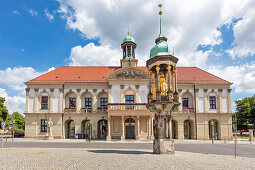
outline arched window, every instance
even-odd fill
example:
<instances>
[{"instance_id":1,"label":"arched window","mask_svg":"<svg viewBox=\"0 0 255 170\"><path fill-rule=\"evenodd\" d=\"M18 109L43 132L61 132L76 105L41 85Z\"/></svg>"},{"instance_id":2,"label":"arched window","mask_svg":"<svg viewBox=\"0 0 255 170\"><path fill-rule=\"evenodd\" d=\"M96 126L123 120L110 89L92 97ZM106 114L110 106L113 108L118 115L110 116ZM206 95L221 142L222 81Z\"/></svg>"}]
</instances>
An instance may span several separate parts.
<instances>
[{"instance_id":1,"label":"arched window","mask_svg":"<svg viewBox=\"0 0 255 170\"><path fill-rule=\"evenodd\" d=\"M127 118L125 121L125 123L135 123L135 120L132 118Z\"/></svg>"}]
</instances>

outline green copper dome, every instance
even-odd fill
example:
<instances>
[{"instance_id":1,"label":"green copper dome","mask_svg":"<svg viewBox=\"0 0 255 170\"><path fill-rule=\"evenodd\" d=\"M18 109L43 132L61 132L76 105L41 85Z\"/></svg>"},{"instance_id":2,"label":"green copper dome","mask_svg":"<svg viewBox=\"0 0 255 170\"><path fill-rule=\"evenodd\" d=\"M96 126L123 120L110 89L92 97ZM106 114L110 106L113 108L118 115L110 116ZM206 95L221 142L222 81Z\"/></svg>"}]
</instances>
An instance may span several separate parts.
<instances>
[{"instance_id":1,"label":"green copper dome","mask_svg":"<svg viewBox=\"0 0 255 170\"><path fill-rule=\"evenodd\" d=\"M169 46L167 42L167 38L162 35L162 28L161 17L162 13L160 10L160 32L158 38L155 40L156 44L150 51L150 59L156 56L165 55L174 55L174 51L173 47Z\"/></svg>"},{"instance_id":2,"label":"green copper dome","mask_svg":"<svg viewBox=\"0 0 255 170\"><path fill-rule=\"evenodd\" d=\"M165 55L174 55L174 51L173 47L172 47L169 45L168 44L166 40L167 40L166 38L162 36L163 37L159 37L156 41L156 45L150 50L150 58L152 58L156 56Z\"/></svg>"},{"instance_id":3,"label":"green copper dome","mask_svg":"<svg viewBox=\"0 0 255 170\"><path fill-rule=\"evenodd\" d=\"M134 38L130 36L129 32L128 35L129 36L127 36L123 39L123 43L127 42L131 42L135 43Z\"/></svg>"}]
</instances>

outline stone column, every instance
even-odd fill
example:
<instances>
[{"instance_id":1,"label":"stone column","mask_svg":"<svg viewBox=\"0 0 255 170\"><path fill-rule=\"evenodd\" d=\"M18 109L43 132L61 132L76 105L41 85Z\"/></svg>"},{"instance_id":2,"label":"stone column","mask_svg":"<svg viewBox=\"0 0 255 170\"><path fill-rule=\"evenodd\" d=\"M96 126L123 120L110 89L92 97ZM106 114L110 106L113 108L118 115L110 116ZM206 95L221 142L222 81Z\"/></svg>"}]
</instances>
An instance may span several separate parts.
<instances>
[{"instance_id":1,"label":"stone column","mask_svg":"<svg viewBox=\"0 0 255 170\"><path fill-rule=\"evenodd\" d=\"M180 94L179 97L178 102L181 103L179 107L178 106L178 111L181 113L183 109L182 104L182 99L181 95L182 89L178 89L178 93Z\"/></svg>"},{"instance_id":2,"label":"stone column","mask_svg":"<svg viewBox=\"0 0 255 170\"><path fill-rule=\"evenodd\" d=\"M81 108L81 94L80 93L81 89L76 89L77 93L76 102L76 112L80 112Z\"/></svg>"},{"instance_id":3,"label":"stone column","mask_svg":"<svg viewBox=\"0 0 255 170\"><path fill-rule=\"evenodd\" d=\"M108 125L107 130L107 135L106 140L109 141L111 140L111 116L108 116L108 120L107 125Z\"/></svg>"},{"instance_id":4,"label":"stone column","mask_svg":"<svg viewBox=\"0 0 255 170\"><path fill-rule=\"evenodd\" d=\"M218 112L221 113L222 113L222 93L223 89L218 89L219 95L218 101L219 99L218 104Z\"/></svg>"},{"instance_id":5,"label":"stone column","mask_svg":"<svg viewBox=\"0 0 255 170\"><path fill-rule=\"evenodd\" d=\"M227 89L228 95L227 99L228 97L228 113L232 113L231 102L231 90L233 89Z\"/></svg>"},{"instance_id":6,"label":"stone column","mask_svg":"<svg viewBox=\"0 0 255 170\"><path fill-rule=\"evenodd\" d=\"M37 113L39 112L39 107L38 109L39 103L39 97L38 93L39 89L34 89L35 93L34 107L34 112Z\"/></svg>"},{"instance_id":7,"label":"stone column","mask_svg":"<svg viewBox=\"0 0 255 170\"><path fill-rule=\"evenodd\" d=\"M63 95L63 90L61 87L59 90L59 113L63 113L63 106L64 108L63 104L65 101L63 96L64 94Z\"/></svg>"},{"instance_id":8,"label":"stone column","mask_svg":"<svg viewBox=\"0 0 255 170\"><path fill-rule=\"evenodd\" d=\"M109 103L113 102L111 101L112 97L112 85L109 85L108 88L108 103Z\"/></svg>"},{"instance_id":9,"label":"stone column","mask_svg":"<svg viewBox=\"0 0 255 170\"><path fill-rule=\"evenodd\" d=\"M168 72L168 90L170 93L171 89L171 67L170 64L167 68Z\"/></svg>"},{"instance_id":10,"label":"stone column","mask_svg":"<svg viewBox=\"0 0 255 170\"><path fill-rule=\"evenodd\" d=\"M121 116L122 120L122 124L121 135L121 140L125 140L125 128L124 130L125 126L124 121L124 116Z\"/></svg>"},{"instance_id":11,"label":"stone column","mask_svg":"<svg viewBox=\"0 0 255 170\"><path fill-rule=\"evenodd\" d=\"M50 90L50 94L49 98L50 96L49 103L50 101L49 106L49 112L52 113L53 113L53 102L54 92L54 88L51 88Z\"/></svg>"},{"instance_id":12,"label":"stone column","mask_svg":"<svg viewBox=\"0 0 255 170\"><path fill-rule=\"evenodd\" d=\"M92 100L92 110L93 112L97 112L97 93L96 95L97 89L93 89Z\"/></svg>"},{"instance_id":13,"label":"stone column","mask_svg":"<svg viewBox=\"0 0 255 170\"><path fill-rule=\"evenodd\" d=\"M208 89L204 89L203 92L204 90L204 112L207 113L208 113L208 107L209 109L208 104L207 93Z\"/></svg>"},{"instance_id":14,"label":"stone column","mask_svg":"<svg viewBox=\"0 0 255 170\"><path fill-rule=\"evenodd\" d=\"M154 139L154 135L153 122L153 116L150 117L151 121L151 138L149 139L153 140Z\"/></svg>"},{"instance_id":15,"label":"stone column","mask_svg":"<svg viewBox=\"0 0 255 170\"><path fill-rule=\"evenodd\" d=\"M125 98L124 89L124 85L120 85L121 93L121 97L120 95L121 99L121 103L125 103Z\"/></svg>"},{"instance_id":16,"label":"stone column","mask_svg":"<svg viewBox=\"0 0 255 170\"><path fill-rule=\"evenodd\" d=\"M139 140L140 138L140 119L139 121L140 117L138 115L137 118L137 133L136 140Z\"/></svg>"},{"instance_id":17,"label":"stone column","mask_svg":"<svg viewBox=\"0 0 255 170\"><path fill-rule=\"evenodd\" d=\"M28 110L29 102L29 93L30 89L28 88L24 89L26 90L26 102L25 109L25 113L28 113L29 109Z\"/></svg>"},{"instance_id":18,"label":"stone column","mask_svg":"<svg viewBox=\"0 0 255 170\"><path fill-rule=\"evenodd\" d=\"M197 109L193 111L198 112L199 112L199 99L198 95L199 89L195 89L195 94L196 98L195 96L195 102L194 100L196 108L193 109Z\"/></svg>"},{"instance_id":19,"label":"stone column","mask_svg":"<svg viewBox=\"0 0 255 170\"><path fill-rule=\"evenodd\" d=\"M139 88L140 86L139 85L135 85L136 89L135 103L140 103L140 99Z\"/></svg>"}]
</instances>

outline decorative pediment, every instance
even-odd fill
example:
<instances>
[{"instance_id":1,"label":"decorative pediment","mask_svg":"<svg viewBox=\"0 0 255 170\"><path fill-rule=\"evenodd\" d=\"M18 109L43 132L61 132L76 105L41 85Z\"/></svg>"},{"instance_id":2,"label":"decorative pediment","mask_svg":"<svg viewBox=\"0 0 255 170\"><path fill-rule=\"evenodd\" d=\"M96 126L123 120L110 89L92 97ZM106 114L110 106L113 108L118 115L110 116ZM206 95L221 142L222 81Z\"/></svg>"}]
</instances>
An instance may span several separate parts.
<instances>
[{"instance_id":1,"label":"decorative pediment","mask_svg":"<svg viewBox=\"0 0 255 170\"><path fill-rule=\"evenodd\" d=\"M148 73L145 71L139 68L130 67L128 68L122 68L115 71L110 74L107 78L109 80L113 79L128 80L133 79L131 80L135 79L133 80L142 79L148 79Z\"/></svg>"}]
</instances>

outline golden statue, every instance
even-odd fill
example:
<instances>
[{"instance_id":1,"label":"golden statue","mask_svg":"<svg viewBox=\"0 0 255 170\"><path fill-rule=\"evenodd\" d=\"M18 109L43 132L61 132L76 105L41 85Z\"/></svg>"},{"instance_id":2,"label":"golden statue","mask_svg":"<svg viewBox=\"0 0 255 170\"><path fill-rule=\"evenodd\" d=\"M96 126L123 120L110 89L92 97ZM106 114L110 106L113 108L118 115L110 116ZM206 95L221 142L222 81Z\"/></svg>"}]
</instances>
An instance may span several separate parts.
<instances>
[{"instance_id":1,"label":"golden statue","mask_svg":"<svg viewBox=\"0 0 255 170\"><path fill-rule=\"evenodd\" d=\"M161 95L167 95L168 87L166 79L164 75L165 74L161 74L160 76L159 83ZM152 96L152 100L156 100L156 93L157 89L155 84L153 84L151 91L153 95Z\"/></svg>"}]
</instances>

